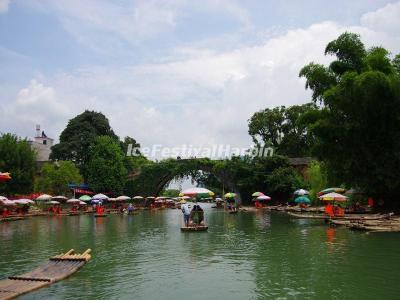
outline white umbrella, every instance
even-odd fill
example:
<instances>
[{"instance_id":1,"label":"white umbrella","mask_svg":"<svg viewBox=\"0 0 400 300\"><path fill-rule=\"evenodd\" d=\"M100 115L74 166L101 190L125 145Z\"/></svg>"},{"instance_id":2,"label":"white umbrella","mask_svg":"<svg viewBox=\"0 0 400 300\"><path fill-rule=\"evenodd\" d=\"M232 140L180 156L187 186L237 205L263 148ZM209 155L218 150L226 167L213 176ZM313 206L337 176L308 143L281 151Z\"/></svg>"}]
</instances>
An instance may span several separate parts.
<instances>
[{"instance_id":1,"label":"white umbrella","mask_svg":"<svg viewBox=\"0 0 400 300\"><path fill-rule=\"evenodd\" d=\"M17 199L19 200L23 200L27 203L30 204L34 204L35 202L34 201L30 199L23 198L21 199Z\"/></svg>"},{"instance_id":2,"label":"white umbrella","mask_svg":"<svg viewBox=\"0 0 400 300\"><path fill-rule=\"evenodd\" d=\"M60 204L60 202L53 200L46 203L50 204L54 204L55 205Z\"/></svg>"},{"instance_id":3,"label":"white umbrella","mask_svg":"<svg viewBox=\"0 0 400 300\"><path fill-rule=\"evenodd\" d=\"M13 202L17 204L24 205L32 204L27 200L29 199L18 199L13 201Z\"/></svg>"},{"instance_id":4,"label":"white umbrella","mask_svg":"<svg viewBox=\"0 0 400 300\"><path fill-rule=\"evenodd\" d=\"M271 200L271 197L264 195L258 197L255 199L260 200Z\"/></svg>"},{"instance_id":5,"label":"white umbrella","mask_svg":"<svg viewBox=\"0 0 400 300\"><path fill-rule=\"evenodd\" d=\"M133 199L137 200L144 199L144 197L140 196L134 196Z\"/></svg>"},{"instance_id":6,"label":"white umbrella","mask_svg":"<svg viewBox=\"0 0 400 300\"><path fill-rule=\"evenodd\" d=\"M47 194L43 194L36 198L37 201L46 201L51 199L52 197L52 196Z\"/></svg>"},{"instance_id":7,"label":"white umbrella","mask_svg":"<svg viewBox=\"0 0 400 300\"><path fill-rule=\"evenodd\" d=\"M123 195L116 198L116 199L120 201L124 201L132 199L131 198L127 196Z\"/></svg>"},{"instance_id":8,"label":"white umbrella","mask_svg":"<svg viewBox=\"0 0 400 300\"><path fill-rule=\"evenodd\" d=\"M14 206L17 204L15 203L14 202L14 201L9 200L5 197L2 197L2 199L0 199L0 204L4 206Z\"/></svg>"},{"instance_id":9,"label":"white umbrella","mask_svg":"<svg viewBox=\"0 0 400 300\"><path fill-rule=\"evenodd\" d=\"M82 201L79 201L79 205L86 205L88 204Z\"/></svg>"},{"instance_id":10,"label":"white umbrella","mask_svg":"<svg viewBox=\"0 0 400 300\"><path fill-rule=\"evenodd\" d=\"M78 199L70 199L66 201L66 203L75 204L80 203L78 202L82 202Z\"/></svg>"},{"instance_id":11,"label":"white umbrella","mask_svg":"<svg viewBox=\"0 0 400 300\"><path fill-rule=\"evenodd\" d=\"M115 198L108 198L108 201L113 202L119 201ZM97 200L97 199L96 198L96 200Z\"/></svg>"},{"instance_id":12,"label":"white umbrella","mask_svg":"<svg viewBox=\"0 0 400 300\"><path fill-rule=\"evenodd\" d=\"M294 194L297 195L303 196L304 195L308 195L309 193L307 190L303 189L299 189L295 191Z\"/></svg>"},{"instance_id":13,"label":"white umbrella","mask_svg":"<svg viewBox=\"0 0 400 300\"><path fill-rule=\"evenodd\" d=\"M53 196L52 199L55 200L65 200L69 199L65 196L59 195L57 196Z\"/></svg>"},{"instance_id":14,"label":"white umbrella","mask_svg":"<svg viewBox=\"0 0 400 300\"><path fill-rule=\"evenodd\" d=\"M109 197L105 195L100 193L101 194L97 194L92 197L92 200L108 200L109 198Z\"/></svg>"},{"instance_id":15,"label":"white umbrella","mask_svg":"<svg viewBox=\"0 0 400 300\"><path fill-rule=\"evenodd\" d=\"M0 201L8 200L8 198L3 196L0 196Z\"/></svg>"}]
</instances>

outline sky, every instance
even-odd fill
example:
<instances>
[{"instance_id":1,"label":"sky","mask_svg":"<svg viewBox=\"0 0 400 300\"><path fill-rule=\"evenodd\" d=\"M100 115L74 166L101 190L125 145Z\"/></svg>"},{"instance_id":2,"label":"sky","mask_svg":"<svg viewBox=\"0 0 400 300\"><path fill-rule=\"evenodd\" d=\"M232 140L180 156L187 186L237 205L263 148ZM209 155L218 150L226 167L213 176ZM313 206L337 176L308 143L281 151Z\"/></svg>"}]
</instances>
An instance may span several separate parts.
<instances>
[{"instance_id":1,"label":"sky","mask_svg":"<svg viewBox=\"0 0 400 300\"><path fill-rule=\"evenodd\" d=\"M118 137L132 136L143 146L161 145L165 147L176 147L184 144L199 147L226 144L236 147L247 147L252 143L247 131L248 120L254 112L269 107L310 102L310 92L305 89L304 79L297 76L301 67L310 62L328 63L332 58L323 54L327 43L346 31L359 33L366 46L383 46L394 54L400 53L400 2L380 0L279 1L181 0L162 1L154 0L133 1L119 0L0 0L0 132L11 132L23 137L34 137L36 123L49 135L57 140L68 120L87 109L105 113Z\"/></svg>"}]
</instances>

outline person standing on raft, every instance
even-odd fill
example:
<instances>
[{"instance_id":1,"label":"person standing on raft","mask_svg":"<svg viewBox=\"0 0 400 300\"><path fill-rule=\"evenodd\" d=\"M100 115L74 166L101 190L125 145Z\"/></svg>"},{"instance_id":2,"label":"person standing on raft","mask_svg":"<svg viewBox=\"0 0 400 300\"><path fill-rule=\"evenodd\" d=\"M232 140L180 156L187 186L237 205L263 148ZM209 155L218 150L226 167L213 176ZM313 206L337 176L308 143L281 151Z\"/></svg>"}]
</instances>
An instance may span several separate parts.
<instances>
[{"instance_id":1,"label":"person standing on raft","mask_svg":"<svg viewBox=\"0 0 400 300\"><path fill-rule=\"evenodd\" d=\"M185 226L188 227L189 227L190 214L191 212L190 213L189 205L186 203L185 203L181 205L181 209L183 214Z\"/></svg>"}]
</instances>

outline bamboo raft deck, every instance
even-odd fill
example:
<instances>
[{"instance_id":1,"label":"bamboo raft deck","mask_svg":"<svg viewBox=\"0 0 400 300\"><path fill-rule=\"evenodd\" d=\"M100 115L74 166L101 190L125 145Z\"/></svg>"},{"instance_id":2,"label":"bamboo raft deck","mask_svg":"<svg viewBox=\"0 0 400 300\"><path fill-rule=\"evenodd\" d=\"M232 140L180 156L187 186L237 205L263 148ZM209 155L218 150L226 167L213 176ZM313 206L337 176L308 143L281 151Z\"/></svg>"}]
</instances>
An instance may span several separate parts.
<instances>
[{"instance_id":1,"label":"bamboo raft deck","mask_svg":"<svg viewBox=\"0 0 400 300\"><path fill-rule=\"evenodd\" d=\"M106 217L109 215L106 213L102 213L104 214L94 214L95 219L96 218L102 217Z\"/></svg>"},{"instance_id":2,"label":"bamboo raft deck","mask_svg":"<svg viewBox=\"0 0 400 300\"><path fill-rule=\"evenodd\" d=\"M341 216L336 216L331 218L327 215L323 214L301 213L299 213L287 212L288 215L296 218L311 219L335 220L352 221L374 220L381 220L390 217L391 214L383 215L385 214L364 215L366 214L360 215Z\"/></svg>"},{"instance_id":3,"label":"bamboo raft deck","mask_svg":"<svg viewBox=\"0 0 400 300\"><path fill-rule=\"evenodd\" d=\"M200 231L206 231L208 230L208 226L204 224L205 225L189 225L189 227L183 226L182 225L181 230L182 232L186 232L195 231L193 232Z\"/></svg>"},{"instance_id":4,"label":"bamboo raft deck","mask_svg":"<svg viewBox=\"0 0 400 300\"><path fill-rule=\"evenodd\" d=\"M390 215L388 218L376 220L351 220L347 221L337 220L332 220L331 223L337 225L343 225L348 227L353 230L365 231L372 232L400 232L400 217L395 217L391 218Z\"/></svg>"},{"instance_id":5,"label":"bamboo raft deck","mask_svg":"<svg viewBox=\"0 0 400 300\"><path fill-rule=\"evenodd\" d=\"M87 249L83 254L75 254L73 248L67 252L50 258L48 263L29 272L18 276L11 276L6 279L0 280L0 300L12 299L23 294L39 289L66 278L74 273L91 259L91 254L90 256L91 249Z\"/></svg>"},{"instance_id":6,"label":"bamboo raft deck","mask_svg":"<svg viewBox=\"0 0 400 300\"><path fill-rule=\"evenodd\" d=\"M8 217L4 217L0 218L0 222L7 222L20 220L24 220L25 218L26 217L18 216L12 216Z\"/></svg>"}]
</instances>

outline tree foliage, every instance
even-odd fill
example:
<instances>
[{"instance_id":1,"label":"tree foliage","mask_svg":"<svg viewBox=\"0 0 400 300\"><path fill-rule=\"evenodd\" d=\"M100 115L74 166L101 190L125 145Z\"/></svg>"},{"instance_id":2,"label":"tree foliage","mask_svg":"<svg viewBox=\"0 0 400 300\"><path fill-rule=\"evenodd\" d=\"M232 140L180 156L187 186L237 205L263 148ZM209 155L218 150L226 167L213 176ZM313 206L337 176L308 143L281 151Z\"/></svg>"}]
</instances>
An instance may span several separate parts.
<instances>
[{"instance_id":1,"label":"tree foliage","mask_svg":"<svg viewBox=\"0 0 400 300\"><path fill-rule=\"evenodd\" d=\"M328 181L326 169L323 162L321 162L314 160L315 161L311 161L310 165L307 170L307 182L310 188L310 191L309 189L311 199L314 201L318 200L317 197L317 193L327 187Z\"/></svg>"},{"instance_id":2,"label":"tree foliage","mask_svg":"<svg viewBox=\"0 0 400 300\"><path fill-rule=\"evenodd\" d=\"M88 150L95 139L99 136L108 136L113 140L118 142L118 138L110 127L108 119L101 113L86 110L86 111L70 120L60 136L60 143L53 146L50 158L53 160L68 160L74 162L80 169L83 176L87 178L86 164L88 160Z\"/></svg>"},{"instance_id":3,"label":"tree foliage","mask_svg":"<svg viewBox=\"0 0 400 300\"><path fill-rule=\"evenodd\" d=\"M130 182L132 194L147 196L156 194L164 188L173 178L192 177L196 180L200 174L210 177L204 179L207 183L212 182L212 185L205 185L218 194L220 191L212 189L214 185L221 188L224 183L226 193L228 191L240 193L244 202L250 202L253 191L263 191L278 201L286 201L296 188L304 187L304 183L289 164L287 158L280 156L253 158L248 156L240 157L235 156L230 159L220 160L201 159L187 160L178 160L170 159L154 163L143 165L139 175ZM216 178L220 184L215 183ZM198 170L202 170L199 174Z\"/></svg>"},{"instance_id":4,"label":"tree foliage","mask_svg":"<svg viewBox=\"0 0 400 300\"><path fill-rule=\"evenodd\" d=\"M87 182L91 188L97 192L113 192L119 195L123 191L127 177L127 171L124 164L124 155L118 141L114 138L109 136L100 136L95 138L94 142L90 147L88 151L87 169Z\"/></svg>"},{"instance_id":5,"label":"tree foliage","mask_svg":"<svg viewBox=\"0 0 400 300\"><path fill-rule=\"evenodd\" d=\"M10 172L12 179L5 183L0 183L0 192L7 195L16 194L23 194L32 192L34 176L36 168L36 154L31 148L27 140L18 138L17 136L8 133L0 135L0 172Z\"/></svg>"},{"instance_id":6,"label":"tree foliage","mask_svg":"<svg viewBox=\"0 0 400 300\"><path fill-rule=\"evenodd\" d=\"M312 137L307 130L307 124L301 117L307 112L315 111L316 106L312 103L302 105L296 105L288 107L282 106L271 109L267 108L254 114L249 121L249 127L248 131L255 143L259 145L268 145L273 146L276 152L281 155L296 157L307 156L309 153L312 141Z\"/></svg>"},{"instance_id":7,"label":"tree foliage","mask_svg":"<svg viewBox=\"0 0 400 300\"><path fill-rule=\"evenodd\" d=\"M366 50L358 35L351 33L344 33L335 40L329 43L326 49L326 54L333 54L337 58L327 67L316 68L313 63L306 66L300 71L300 76L306 77L306 87L312 89L314 101L320 100L322 105L319 111L312 116L309 128L316 138L315 152L325 163L330 175L336 182L360 188L372 195L377 195L389 198L394 198L400 188L399 168L400 164L400 76L398 67L399 55L391 60L388 51L381 47L376 47ZM334 76L335 80L326 80Z\"/></svg>"},{"instance_id":8,"label":"tree foliage","mask_svg":"<svg viewBox=\"0 0 400 300\"><path fill-rule=\"evenodd\" d=\"M71 183L79 184L83 183L83 179L79 172L79 170L72 162L68 161L59 161L55 163L45 163L42 167L39 177L35 179L35 192L41 192L56 195L64 195L69 191L68 184Z\"/></svg>"}]
</instances>

